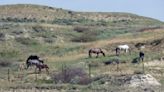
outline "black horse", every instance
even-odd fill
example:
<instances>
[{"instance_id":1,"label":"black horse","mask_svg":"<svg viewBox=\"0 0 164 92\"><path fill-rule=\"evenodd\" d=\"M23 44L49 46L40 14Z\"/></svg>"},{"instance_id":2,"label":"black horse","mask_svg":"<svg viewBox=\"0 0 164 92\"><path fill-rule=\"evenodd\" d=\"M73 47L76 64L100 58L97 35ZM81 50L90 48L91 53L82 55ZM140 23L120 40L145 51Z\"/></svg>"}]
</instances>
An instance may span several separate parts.
<instances>
[{"instance_id":1,"label":"black horse","mask_svg":"<svg viewBox=\"0 0 164 92\"><path fill-rule=\"evenodd\" d=\"M92 54L93 53L97 54L96 59L98 57L100 53L105 57L105 54L101 48L91 48L88 53L89 53L89 57L92 57L91 53Z\"/></svg>"},{"instance_id":2,"label":"black horse","mask_svg":"<svg viewBox=\"0 0 164 92\"><path fill-rule=\"evenodd\" d=\"M35 65L36 66L38 64L43 64L44 62L44 61L40 59L37 55L31 55L27 58L26 62L27 70L30 66Z\"/></svg>"},{"instance_id":3,"label":"black horse","mask_svg":"<svg viewBox=\"0 0 164 92\"><path fill-rule=\"evenodd\" d=\"M144 60L144 56L145 56L144 52L140 51L139 54L139 60L141 61L142 60L143 61Z\"/></svg>"},{"instance_id":4,"label":"black horse","mask_svg":"<svg viewBox=\"0 0 164 92\"><path fill-rule=\"evenodd\" d=\"M140 51L139 53L139 57L134 58L132 61L133 64L138 64L142 61L143 63L144 59L144 55L145 56L144 52Z\"/></svg>"}]
</instances>

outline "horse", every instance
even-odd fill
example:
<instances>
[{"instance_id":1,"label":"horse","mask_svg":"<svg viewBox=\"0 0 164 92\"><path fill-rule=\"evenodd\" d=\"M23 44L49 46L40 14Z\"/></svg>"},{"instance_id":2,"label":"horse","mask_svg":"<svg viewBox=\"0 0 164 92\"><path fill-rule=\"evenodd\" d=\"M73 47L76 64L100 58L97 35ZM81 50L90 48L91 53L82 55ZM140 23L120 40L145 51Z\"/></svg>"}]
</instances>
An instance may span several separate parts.
<instances>
[{"instance_id":1,"label":"horse","mask_svg":"<svg viewBox=\"0 0 164 92\"><path fill-rule=\"evenodd\" d=\"M144 54L145 56L144 52L140 51L139 53L139 57L134 58L132 61L133 64L138 64L142 61L143 63L144 59Z\"/></svg>"},{"instance_id":2,"label":"horse","mask_svg":"<svg viewBox=\"0 0 164 92\"><path fill-rule=\"evenodd\" d=\"M141 59L143 63L144 58L144 54L145 56L144 52L140 51L139 54L139 59L141 62Z\"/></svg>"},{"instance_id":3,"label":"horse","mask_svg":"<svg viewBox=\"0 0 164 92\"><path fill-rule=\"evenodd\" d=\"M41 71L41 69L45 69L48 74L49 74L49 68L47 64L46 64L38 63L40 64L36 64L36 66L35 70L39 69L39 74Z\"/></svg>"},{"instance_id":4,"label":"horse","mask_svg":"<svg viewBox=\"0 0 164 92\"><path fill-rule=\"evenodd\" d=\"M37 55L31 55L27 58L26 63L27 68L26 68L27 70L30 66L39 64L43 64L44 62L44 61L40 59Z\"/></svg>"},{"instance_id":5,"label":"horse","mask_svg":"<svg viewBox=\"0 0 164 92\"><path fill-rule=\"evenodd\" d=\"M105 57L105 55L104 51L100 48L93 48L89 49L89 50L88 54L89 52L89 57L91 57L93 56L90 54L94 53L98 55L96 57L97 59L100 53Z\"/></svg>"},{"instance_id":6,"label":"horse","mask_svg":"<svg viewBox=\"0 0 164 92\"><path fill-rule=\"evenodd\" d=\"M119 55L121 50L124 50L125 53L129 52L130 54L130 47L127 45L120 45L116 47L115 52L116 50L116 55L118 56Z\"/></svg>"}]
</instances>

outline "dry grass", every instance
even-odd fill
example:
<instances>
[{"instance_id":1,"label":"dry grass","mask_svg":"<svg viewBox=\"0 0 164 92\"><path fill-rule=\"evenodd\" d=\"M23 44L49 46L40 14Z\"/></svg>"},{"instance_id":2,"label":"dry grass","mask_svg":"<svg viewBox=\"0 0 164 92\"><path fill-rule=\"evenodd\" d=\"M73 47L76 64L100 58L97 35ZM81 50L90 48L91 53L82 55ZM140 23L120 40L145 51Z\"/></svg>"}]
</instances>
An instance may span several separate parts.
<instances>
[{"instance_id":1,"label":"dry grass","mask_svg":"<svg viewBox=\"0 0 164 92\"><path fill-rule=\"evenodd\" d=\"M62 56L61 57L57 56L49 56L47 57L47 61L54 62L66 61L70 62L68 61L73 61L81 59L79 58L87 57L87 54L81 53L77 54L75 54Z\"/></svg>"}]
</instances>

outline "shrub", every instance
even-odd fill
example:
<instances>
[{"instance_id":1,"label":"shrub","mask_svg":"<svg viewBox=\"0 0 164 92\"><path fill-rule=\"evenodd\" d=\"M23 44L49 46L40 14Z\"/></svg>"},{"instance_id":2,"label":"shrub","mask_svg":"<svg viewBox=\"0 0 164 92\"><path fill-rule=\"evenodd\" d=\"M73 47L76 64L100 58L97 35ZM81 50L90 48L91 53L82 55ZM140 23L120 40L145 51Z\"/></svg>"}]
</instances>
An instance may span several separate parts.
<instances>
[{"instance_id":1,"label":"shrub","mask_svg":"<svg viewBox=\"0 0 164 92\"><path fill-rule=\"evenodd\" d=\"M52 75L52 79L53 79L55 83L65 83L80 84L82 85L89 84L91 81L87 73L81 68L64 68L66 69L62 69L62 71L56 74L54 74Z\"/></svg>"},{"instance_id":2,"label":"shrub","mask_svg":"<svg viewBox=\"0 0 164 92\"><path fill-rule=\"evenodd\" d=\"M87 31L83 32L80 36L76 37L75 37L71 40L74 42L90 42L95 41L99 38L96 37L99 35L99 32L93 30L91 31Z\"/></svg>"},{"instance_id":3,"label":"shrub","mask_svg":"<svg viewBox=\"0 0 164 92\"><path fill-rule=\"evenodd\" d=\"M160 44L161 44L163 39L158 39L156 40L155 40L149 44L153 45L151 46L156 46Z\"/></svg>"},{"instance_id":4,"label":"shrub","mask_svg":"<svg viewBox=\"0 0 164 92\"><path fill-rule=\"evenodd\" d=\"M71 40L74 42L91 42L97 40L97 38L95 36L86 34L81 35L80 37L76 37Z\"/></svg>"},{"instance_id":5,"label":"shrub","mask_svg":"<svg viewBox=\"0 0 164 92\"><path fill-rule=\"evenodd\" d=\"M76 26L74 29L74 31L78 32L82 32L89 31L89 28L81 26Z\"/></svg>"},{"instance_id":6,"label":"shrub","mask_svg":"<svg viewBox=\"0 0 164 92\"><path fill-rule=\"evenodd\" d=\"M43 40L47 43L53 43L55 41L51 38L46 38Z\"/></svg>"},{"instance_id":7,"label":"shrub","mask_svg":"<svg viewBox=\"0 0 164 92\"><path fill-rule=\"evenodd\" d=\"M47 31L41 26L36 26L31 28L33 28L33 30L37 33L45 31L43 32Z\"/></svg>"},{"instance_id":8,"label":"shrub","mask_svg":"<svg viewBox=\"0 0 164 92\"><path fill-rule=\"evenodd\" d=\"M0 39L1 41L5 40L5 34L4 33L0 33Z\"/></svg>"},{"instance_id":9,"label":"shrub","mask_svg":"<svg viewBox=\"0 0 164 92\"><path fill-rule=\"evenodd\" d=\"M135 44L136 49L137 48L141 48L140 47L146 44L144 43L139 43Z\"/></svg>"},{"instance_id":10,"label":"shrub","mask_svg":"<svg viewBox=\"0 0 164 92\"><path fill-rule=\"evenodd\" d=\"M0 33L0 38L4 38L5 36L5 34L4 33Z\"/></svg>"},{"instance_id":11,"label":"shrub","mask_svg":"<svg viewBox=\"0 0 164 92\"><path fill-rule=\"evenodd\" d=\"M132 63L136 64L134 63L139 63L140 62L139 57L137 57L133 59L132 62Z\"/></svg>"},{"instance_id":12,"label":"shrub","mask_svg":"<svg viewBox=\"0 0 164 92\"><path fill-rule=\"evenodd\" d=\"M0 60L0 67L7 67L11 65L11 62L4 60Z\"/></svg>"}]
</instances>

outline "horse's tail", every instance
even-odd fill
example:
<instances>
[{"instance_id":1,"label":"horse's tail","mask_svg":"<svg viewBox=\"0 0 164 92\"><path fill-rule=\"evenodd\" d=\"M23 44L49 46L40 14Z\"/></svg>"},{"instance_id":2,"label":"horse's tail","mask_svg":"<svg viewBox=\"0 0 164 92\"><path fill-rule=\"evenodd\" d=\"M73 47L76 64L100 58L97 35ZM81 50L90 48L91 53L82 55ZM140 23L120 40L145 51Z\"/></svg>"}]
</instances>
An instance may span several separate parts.
<instances>
[{"instance_id":1,"label":"horse's tail","mask_svg":"<svg viewBox=\"0 0 164 92\"><path fill-rule=\"evenodd\" d=\"M30 61L29 63L29 57L26 61L26 69L28 69L29 65Z\"/></svg>"},{"instance_id":2,"label":"horse's tail","mask_svg":"<svg viewBox=\"0 0 164 92\"><path fill-rule=\"evenodd\" d=\"M49 69L48 65L46 63L45 67L48 69Z\"/></svg>"},{"instance_id":3,"label":"horse's tail","mask_svg":"<svg viewBox=\"0 0 164 92\"><path fill-rule=\"evenodd\" d=\"M91 48L88 52L89 56L90 58L91 56Z\"/></svg>"}]
</instances>

